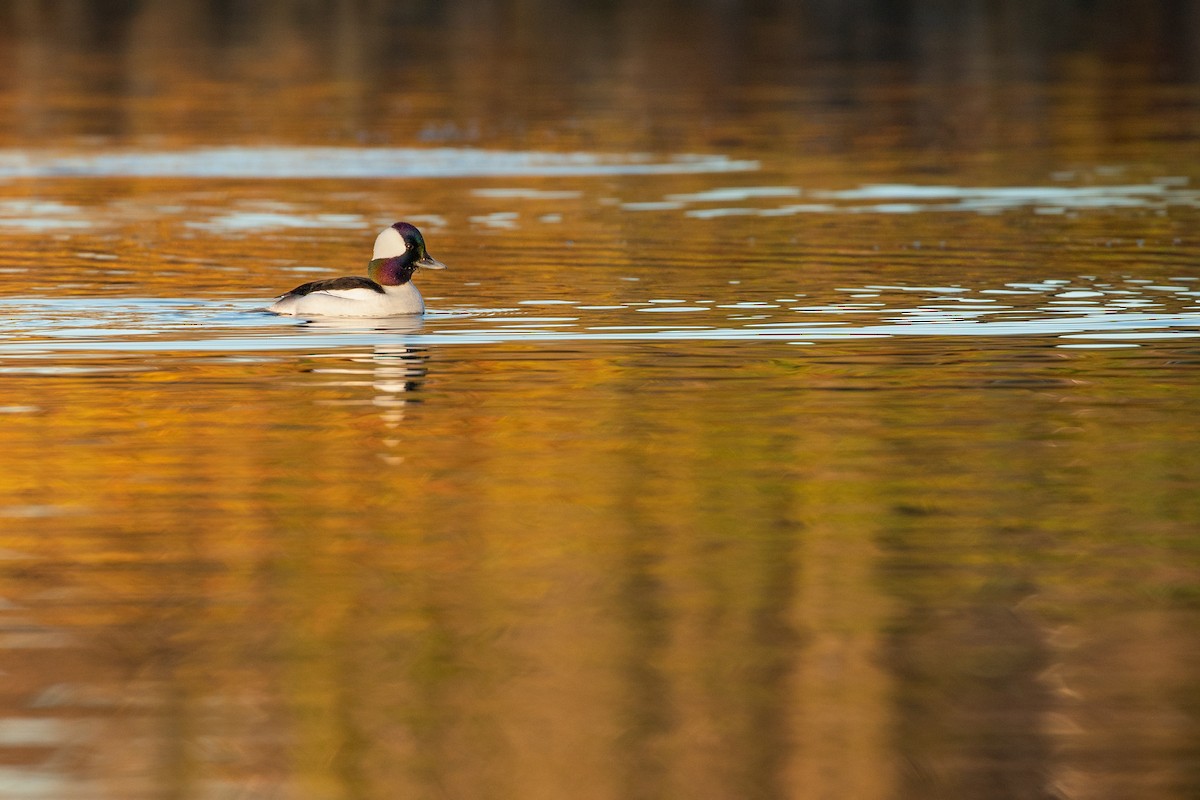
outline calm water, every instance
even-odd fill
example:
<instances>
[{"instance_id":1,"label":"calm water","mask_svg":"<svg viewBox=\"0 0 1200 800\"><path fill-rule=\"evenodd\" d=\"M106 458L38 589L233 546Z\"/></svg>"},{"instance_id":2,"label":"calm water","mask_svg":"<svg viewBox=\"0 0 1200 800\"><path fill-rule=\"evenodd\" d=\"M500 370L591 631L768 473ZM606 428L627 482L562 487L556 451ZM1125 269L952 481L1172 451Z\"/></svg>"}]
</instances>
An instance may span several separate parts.
<instances>
[{"instance_id":1,"label":"calm water","mask_svg":"<svg viewBox=\"0 0 1200 800\"><path fill-rule=\"evenodd\" d=\"M1195 3L1093 4L818 4L798 10L753 3L576 6L546 3L377 4L25 3L0 6L0 791L4 798L912 798L1193 798L1200 789L1200 8ZM416 222L448 271L417 276L431 310L423 320L294 320L262 312L270 297L309 279L363 272L375 231L400 218Z\"/></svg>"}]
</instances>

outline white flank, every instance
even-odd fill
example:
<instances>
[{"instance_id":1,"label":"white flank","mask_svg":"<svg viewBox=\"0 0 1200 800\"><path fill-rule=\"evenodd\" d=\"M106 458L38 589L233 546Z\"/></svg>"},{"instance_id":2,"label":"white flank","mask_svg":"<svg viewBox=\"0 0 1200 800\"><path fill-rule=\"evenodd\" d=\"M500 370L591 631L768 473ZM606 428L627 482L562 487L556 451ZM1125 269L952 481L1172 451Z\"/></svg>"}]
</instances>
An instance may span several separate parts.
<instances>
[{"instance_id":1,"label":"white flank","mask_svg":"<svg viewBox=\"0 0 1200 800\"><path fill-rule=\"evenodd\" d=\"M399 286L386 286L383 294L367 289L330 290L314 292L303 296L285 295L267 309L278 314L298 316L379 317L422 314L424 310L423 299L415 286L410 282Z\"/></svg>"}]
</instances>

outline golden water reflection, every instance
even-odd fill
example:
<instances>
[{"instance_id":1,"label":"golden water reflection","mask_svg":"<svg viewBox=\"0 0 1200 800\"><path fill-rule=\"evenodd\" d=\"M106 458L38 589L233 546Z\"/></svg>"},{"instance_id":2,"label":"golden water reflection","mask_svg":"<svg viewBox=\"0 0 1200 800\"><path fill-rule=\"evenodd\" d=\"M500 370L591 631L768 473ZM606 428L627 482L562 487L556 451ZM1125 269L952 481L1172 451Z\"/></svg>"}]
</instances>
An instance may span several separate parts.
<instances>
[{"instance_id":1,"label":"golden water reflection","mask_svg":"<svg viewBox=\"0 0 1200 800\"><path fill-rule=\"evenodd\" d=\"M101 781L123 796L216 792L386 795L581 796L893 796L1038 794L1050 786L1092 797L1114 785L1179 797L1188 780L1171 753L1195 732L1173 701L1195 689L1192 574L1197 429L1177 427L1178 399L1166 388L1076 377L1113 357L1103 351L1026 358L1010 387L967 350L930 385L927 375L948 350L943 344L879 352L774 353L732 371L714 368L732 354L721 345L660 353L652 346L498 359L485 350L313 354L242 365L196 358L96 359L42 383L35 407L6 414L3 478L7 695L24 716L5 719L12 775L58 780L44 797ZM1130 406L1143 409L1136 438L1121 427ZM7 384L0 405L30 403Z\"/></svg>"},{"instance_id":2,"label":"golden water reflection","mask_svg":"<svg viewBox=\"0 0 1200 800\"><path fill-rule=\"evenodd\" d=\"M1195 3L773 4L355 3L49 2L0 6L0 795L16 798L1192 798L1200 784L1198 485L1198 71ZM271 296L309 279L362 270L375 230L402 217L420 224L447 272L417 277L432 313L411 324L281 320L260 312Z\"/></svg>"}]
</instances>

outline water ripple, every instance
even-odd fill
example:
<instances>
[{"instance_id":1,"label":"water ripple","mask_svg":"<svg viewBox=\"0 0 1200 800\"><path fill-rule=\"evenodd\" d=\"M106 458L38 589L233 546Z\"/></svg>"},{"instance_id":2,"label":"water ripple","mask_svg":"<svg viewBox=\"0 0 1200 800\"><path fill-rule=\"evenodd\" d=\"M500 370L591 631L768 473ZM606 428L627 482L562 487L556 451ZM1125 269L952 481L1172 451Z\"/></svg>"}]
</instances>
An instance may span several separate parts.
<instances>
[{"instance_id":1,"label":"water ripple","mask_svg":"<svg viewBox=\"0 0 1200 800\"><path fill-rule=\"evenodd\" d=\"M809 214L912 214L928 212L964 212L988 214L1023 208L1042 214L1056 214L1102 209L1144 209L1159 210L1171 207L1200 207L1200 191L1188 187L1188 180L1175 176L1165 176L1148 182L1111 185L1092 185L968 186L870 183L847 189L803 188L787 186L722 187L690 194L667 194L660 200L623 201L623 210L642 212L683 210L684 216L699 219L745 216L774 217ZM804 198L803 202L743 204L752 201L768 201L773 198Z\"/></svg>"},{"instance_id":2,"label":"water ripple","mask_svg":"<svg viewBox=\"0 0 1200 800\"><path fill-rule=\"evenodd\" d=\"M796 304L792 298L732 296L717 304L713 298L651 297L614 304L593 304L582 298L531 298L505 308L435 307L423 318L298 320L265 314L261 301L160 298L11 298L0 301L0 355L42 357L65 351L264 351L370 343L401 335L422 344L715 340L751 343L758 341L816 342L891 337L975 337L981 340L1017 336L1060 337L1064 346L1200 338L1200 293L1195 282L1133 279L1108 284L1081 278L1015 282L983 287L872 284L861 287L840 287L837 291L870 294L871 302L846 302L840 293ZM1004 304L980 295L1003 293ZM647 313L660 318L649 325ZM549 317L546 307L561 312Z\"/></svg>"}]
</instances>

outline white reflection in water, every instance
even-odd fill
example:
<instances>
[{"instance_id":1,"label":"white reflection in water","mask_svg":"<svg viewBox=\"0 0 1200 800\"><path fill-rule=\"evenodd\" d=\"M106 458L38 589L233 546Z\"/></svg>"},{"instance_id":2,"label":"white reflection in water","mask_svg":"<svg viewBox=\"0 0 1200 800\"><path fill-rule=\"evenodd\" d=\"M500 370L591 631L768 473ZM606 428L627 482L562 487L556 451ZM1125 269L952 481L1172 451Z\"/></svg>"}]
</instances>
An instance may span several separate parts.
<instances>
[{"instance_id":1,"label":"white reflection in water","mask_svg":"<svg viewBox=\"0 0 1200 800\"><path fill-rule=\"evenodd\" d=\"M287 229L350 229L354 230L367 227L369 223L364 217L351 214L302 214L291 211L287 213L243 211L225 214L213 217L205 221L186 221L185 226L203 230L229 232L252 230Z\"/></svg>"},{"instance_id":2,"label":"white reflection in water","mask_svg":"<svg viewBox=\"0 0 1200 800\"><path fill-rule=\"evenodd\" d=\"M483 215L477 215L469 217L469 221L473 224L490 228L506 230L516 229L519 218L518 212L502 212L498 211Z\"/></svg>"},{"instance_id":3,"label":"white reflection in water","mask_svg":"<svg viewBox=\"0 0 1200 800\"><path fill-rule=\"evenodd\" d=\"M71 177L94 178L125 177L186 178L319 178L366 179L427 177L568 176L590 176L732 172L754 170L760 165L756 161L734 160L718 155L675 155L658 158L642 153L612 154L485 150L474 148L399 148L279 147L218 147L155 152L137 151L104 151L87 154L66 154L50 151L0 150L0 180Z\"/></svg>"},{"instance_id":4,"label":"white reflection in water","mask_svg":"<svg viewBox=\"0 0 1200 800\"><path fill-rule=\"evenodd\" d=\"M686 194L669 194L663 199L667 202L684 203L733 202L754 198L769 197L791 197L800 195L801 191L798 187L780 186L750 186L748 187L727 187Z\"/></svg>"},{"instance_id":5,"label":"white reflection in water","mask_svg":"<svg viewBox=\"0 0 1200 800\"><path fill-rule=\"evenodd\" d=\"M839 287L824 298L809 294L803 306L769 291L758 297L741 287L731 290L724 304L707 299L652 296L618 303L592 304L580 299L530 298L508 308L432 307L426 316L371 320L329 318L297 321L264 313L262 300L217 302L198 299L128 298L0 299L0 354L34 360L0 365L1 372L53 369L63 366L37 361L67 351L110 351L197 350L257 352L358 344L374 346L402 337L407 346L466 343L695 339L737 341L822 340L885 336L1103 336L1134 340L1192 338L1200 333L1200 311L1191 295L1160 281L1133 278L1104 283L1084 278L1013 282L983 287L887 284ZM704 325L673 323L641 324L648 314L693 322L702 314ZM846 303L847 292L872 294L871 299ZM87 371L87 365L71 364L62 368ZM546 315L548 306L571 313Z\"/></svg>"},{"instance_id":6,"label":"white reflection in water","mask_svg":"<svg viewBox=\"0 0 1200 800\"><path fill-rule=\"evenodd\" d=\"M59 178L103 179L117 177L242 179L338 178L342 180L433 177L596 178L618 175L755 172L760 164L713 154L704 156L493 151L468 148L378 148L230 147L161 152L104 151L88 154L64 154L47 151L0 151L0 181ZM899 184L867 184L847 189L782 186L725 186L689 193L669 193L660 198L614 198L577 190L512 187L481 187L468 190L476 197L505 202L565 202L612 205L631 213L672 213L699 220L749 216L774 217L814 214L907 214L959 212L993 214L1019 208L1053 214L1103 209L1146 209L1164 212L1171 207L1200 207L1200 191L1168 176L1138 183L1105 185L977 186ZM152 216L158 220L177 218L185 228L228 234L265 230L368 229L378 222L361 216L259 201L196 219L204 211L181 205L144 208L124 198L90 209L49 200L0 200L0 229L34 232L92 228L133 216ZM556 208L527 218L510 208L498 208L469 217L473 226L513 231L532 218L541 223L562 222ZM440 229L447 223L441 216L411 217L414 223Z\"/></svg>"},{"instance_id":7,"label":"white reflection in water","mask_svg":"<svg viewBox=\"0 0 1200 800\"><path fill-rule=\"evenodd\" d=\"M54 201L42 200L8 199L0 202L0 229L13 229L30 232L53 231L69 228L88 228L90 223L83 208Z\"/></svg>"},{"instance_id":8,"label":"white reflection in water","mask_svg":"<svg viewBox=\"0 0 1200 800\"><path fill-rule=\"evenodd\" d=\"M1029 208L1040 214L1059 214L1086 210L1143 208L1164 209L1174 206L1200 207L1200 191L1188 188L1186 182L1156 179L1149 182L1123 185L971 186L899 184L867 184L851 189L803 189L799 187L771 186L724 187L688 194L667 194L660 200L639 200L622 203L621 208L631 211L683 211L684 216L697 219L745 216L777 217L807 214L909 214L933 212L962 212L993 214L1012 209ZM817 202L770 204L772 198L803 196ZM706 205L712 203L735 203L739 205Z\"/></svg>"},{"instance_id":9,"label":"white reflection in water","mask_svg":"<svg viewBox=\"0 0 1200 800\"><path fill-rule=\"evenodd\" d=\"M582 193L578 191L562 190L543 190L523 188L475 188L471 193L476 196L490 198L520 199L535 200L556 200L575 199L580 197Z\"/></svg>"}]
</instances>

